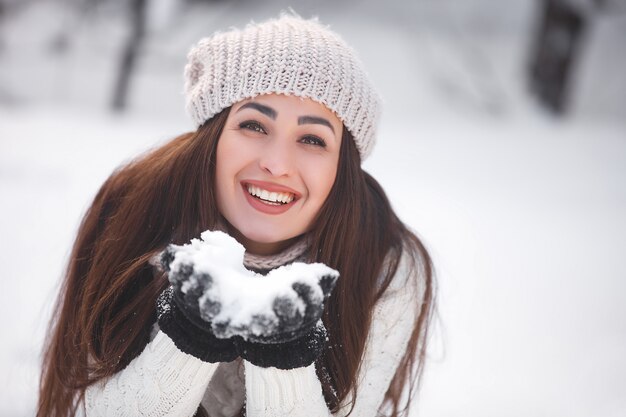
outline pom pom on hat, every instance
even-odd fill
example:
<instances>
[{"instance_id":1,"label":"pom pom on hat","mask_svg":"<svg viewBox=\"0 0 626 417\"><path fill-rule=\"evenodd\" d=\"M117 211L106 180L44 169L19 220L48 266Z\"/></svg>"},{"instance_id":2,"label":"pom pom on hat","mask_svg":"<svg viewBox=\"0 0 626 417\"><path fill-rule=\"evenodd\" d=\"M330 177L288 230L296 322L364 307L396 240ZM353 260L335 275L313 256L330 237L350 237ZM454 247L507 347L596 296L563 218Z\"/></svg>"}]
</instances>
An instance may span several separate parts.
<instances>
[{"instance_id":1,"label":"pom pom on hat","mask_svg":"<svg viewBox=\"0 0 626 417\"><path fill-rule=\"evenodd\" d=\"M184 73L185 83L186 109L198 127L225 108L243 100L260 95L273 93L298 96L311 99L324 105L336 114L353 136L362 161L370 154L375 141L375 132L380 113L381 101L354 50L335 33L315 20L306 20L294 15L283 14L279 18L260 23L250 23L242 30L234 29L201 39L190 51Z\"/></svg>"}]
</instances>

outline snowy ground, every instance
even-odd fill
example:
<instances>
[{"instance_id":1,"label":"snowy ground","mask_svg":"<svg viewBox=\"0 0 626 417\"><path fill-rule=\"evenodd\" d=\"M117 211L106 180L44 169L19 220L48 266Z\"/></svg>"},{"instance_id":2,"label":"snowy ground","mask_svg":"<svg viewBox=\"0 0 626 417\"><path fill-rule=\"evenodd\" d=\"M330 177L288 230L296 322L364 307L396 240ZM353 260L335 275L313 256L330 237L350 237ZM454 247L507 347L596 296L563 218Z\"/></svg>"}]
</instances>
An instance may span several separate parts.
<instances>
[{"instance_id":1,"label":"snowy ground","mask_svg":"<svg viewBox=\"0 0 626 417\"><path fill-rule=\"evenodd\" d=\"M579 69L572 116L559 121L541 112L525 94L522 79L534 3L521 1L501 3L473 0L469 2L423 2L398 16L392 7L373 15L377 2L365 2L358 16L320 1L319 11L304 5L296 9L306 16L315 11L358 49L387 102L377 148L364 167L382 182L399 214L423 237L435 257L440 287L439 314L423 389L411 415L431 417L464 416L503 416L614 417L626 415L626 305L625 301L626 195L626 84L620 73L626 66L626 53L621 41L626 33L625 17L602 16L591 33L586 60ZM154 40L148 46L127 114L113 115L103 111L112 77L112 60L124 31L117 21L109 27L100 21L79 25L56 10L35 8L1 29L5 47L0 57L0 255L4 278L0 306L0 324L4 342L0 347L0 416L32 416L36 393L39 353L52 300L82 212L111 170L139 152L191 128L182 109L180 77L185 52L194 39L215 29L273 15L282 7L260 9L254 2L235 11L224 5L211 6L207 14L178 14L178 24L162 17L170 2L162 1L154 13ZM60 21L80 35L69 53L60 57L42 51L46 33L57 33Z\"/></svg>"}]
</instances>

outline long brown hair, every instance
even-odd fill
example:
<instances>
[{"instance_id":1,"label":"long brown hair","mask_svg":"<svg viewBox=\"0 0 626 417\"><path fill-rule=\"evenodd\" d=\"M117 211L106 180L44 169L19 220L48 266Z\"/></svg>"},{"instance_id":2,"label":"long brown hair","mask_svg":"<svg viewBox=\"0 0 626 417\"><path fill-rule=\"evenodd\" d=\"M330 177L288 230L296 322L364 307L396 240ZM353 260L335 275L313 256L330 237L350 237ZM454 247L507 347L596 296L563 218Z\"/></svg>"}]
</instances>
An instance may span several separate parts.
<instances>
[{"instance_id":1,"label":"long brown hair","mask_svg":"<svg viewBox=\"0 0 626 417\"><path fill-rule=\"evenodd\" d=\"M83 399L87 386L120 371L139 355L148 342L151 328L156 319L154 304L157 296L167 285L167 280L155 274L149 261L170 242L185 243L205 230L215 228L220 217L214 191L214 180L217 143L229 112L225 109L194 132L181 135L116 170L102 186L82 220L50 324L48 342L44 349L37 416L74 416ZM329 331L330 343L316 366L327 403L333 411L352 393L356 393L357 379L374 305L390 284L403 253L408 253L418 272L411 275L424 289L423 298L414 301L419 314L407 350L385 395L385 402L390 415L397 416L403 407L401 397L407 386L413 394L422 374L429 322L433 311L434 281L430 257L420 241L395 215L380 185L360 168L360 157L350 133L344 128L337 178L311 232L313 242L309 252L310 261L323 262L340 271L342 278L329 301L323 320ZM405 396L407 408L411 398Z\"/></svg>"}]
</instances>

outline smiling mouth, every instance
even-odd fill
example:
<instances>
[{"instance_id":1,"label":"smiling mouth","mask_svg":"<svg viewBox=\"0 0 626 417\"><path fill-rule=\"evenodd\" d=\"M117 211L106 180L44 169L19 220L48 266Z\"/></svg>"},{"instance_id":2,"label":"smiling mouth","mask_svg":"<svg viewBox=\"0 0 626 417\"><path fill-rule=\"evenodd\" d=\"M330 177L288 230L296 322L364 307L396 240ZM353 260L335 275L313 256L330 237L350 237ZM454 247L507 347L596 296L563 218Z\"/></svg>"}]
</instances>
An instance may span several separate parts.
<instances>
[{"instance_id":1,"label":"smiling mouth","mask_svg":"<svg viewBox=\"0 0 626 417\"><path fill-rule=\"evenodd\" d=\"M285 192L272 192L251 184L246 184L246 189L251 196L259 200L268 205L280 206L291 203L295 199L295 195L293 193Z\"/></svg>"}]
</instances>

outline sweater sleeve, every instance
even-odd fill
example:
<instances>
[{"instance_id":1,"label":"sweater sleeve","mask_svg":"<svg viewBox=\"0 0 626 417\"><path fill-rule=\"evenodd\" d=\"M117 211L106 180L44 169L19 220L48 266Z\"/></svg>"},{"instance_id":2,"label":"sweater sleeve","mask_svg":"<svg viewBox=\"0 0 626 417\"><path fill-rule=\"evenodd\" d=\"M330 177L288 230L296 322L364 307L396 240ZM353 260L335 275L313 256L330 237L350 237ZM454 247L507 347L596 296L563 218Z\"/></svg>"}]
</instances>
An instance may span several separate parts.
<instances>
[{"instance_id":1,"label":"sweater sleeve","mask_svg":"<svg viewBox=\"0 0 626 417\"><path fill-rule=\"evenodd\" d=\"M148 343L142 353L125 368L106 380L97 382L88 387L85 394L85 413L87 417L106 416L148 416L152 417L163 416L193 416L196 412L211 378L219 364L207 363L180 351L166 334L159 331L154 339Z\"/></svg>"},{"instance_id":2,"label":"sweater sleeve","mask_svg":"<svg viewBox=\"0 0 626 417\"><path fill-rule=\"evenodd\" d=\"M370 329L358 378L355 406L351 416L359 417L376 416L393 377L404 354L414 326L418 309L406 308L415 304L416 297L421 296L413 271L404 258L389 287L375 306ZM316 375L314 364L307 367L288 370L258 367L245 361L246 408L248 417L311 416L331 416L322 393L321 384ZM347 398L335 416L346 416L350 411L352 398Z\"/></svg>"}]
</instances>

